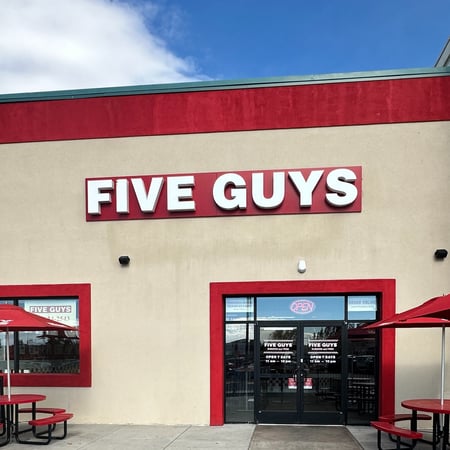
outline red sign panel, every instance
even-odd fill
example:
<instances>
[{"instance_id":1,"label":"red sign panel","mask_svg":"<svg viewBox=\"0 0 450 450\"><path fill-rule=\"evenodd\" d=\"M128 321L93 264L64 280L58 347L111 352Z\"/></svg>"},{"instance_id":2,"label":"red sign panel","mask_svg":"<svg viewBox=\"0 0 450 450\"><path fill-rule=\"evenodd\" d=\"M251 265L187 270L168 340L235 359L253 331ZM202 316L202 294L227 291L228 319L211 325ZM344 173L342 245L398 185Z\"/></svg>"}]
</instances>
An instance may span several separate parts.
<instances>
[{"instance_id":1,"label":"red sign panel","mask_svg":"<svg viewBox=\"0 0 450 450\"><path fill-rule=\"evenodd\" d=\"M180 218L251 215L360 212L362 201L362 168L358 166L311 169L297 169L184 174L133 176L86 179L86 221L150 219Z\"/></svg>"}]
</instances>

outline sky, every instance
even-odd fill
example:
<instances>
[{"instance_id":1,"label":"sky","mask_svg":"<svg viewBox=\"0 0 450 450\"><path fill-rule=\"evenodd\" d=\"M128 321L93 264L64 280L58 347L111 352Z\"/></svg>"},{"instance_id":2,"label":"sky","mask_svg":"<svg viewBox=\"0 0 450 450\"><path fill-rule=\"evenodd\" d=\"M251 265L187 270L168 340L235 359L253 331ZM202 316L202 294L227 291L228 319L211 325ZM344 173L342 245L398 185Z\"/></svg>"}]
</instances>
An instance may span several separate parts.
<instances>
[{"instance_id":1,"label":"sky","mask_svg":"<svg viewBox=\"0 0 450 450\"><path fill-rule=\"evenodd\" d=\"M450 0L327 0L323 1L285 0L0 0L0 94L157 84L199 81L252 79L263 78L433 67L450 35Z\"/></svg>"}]
</instances>

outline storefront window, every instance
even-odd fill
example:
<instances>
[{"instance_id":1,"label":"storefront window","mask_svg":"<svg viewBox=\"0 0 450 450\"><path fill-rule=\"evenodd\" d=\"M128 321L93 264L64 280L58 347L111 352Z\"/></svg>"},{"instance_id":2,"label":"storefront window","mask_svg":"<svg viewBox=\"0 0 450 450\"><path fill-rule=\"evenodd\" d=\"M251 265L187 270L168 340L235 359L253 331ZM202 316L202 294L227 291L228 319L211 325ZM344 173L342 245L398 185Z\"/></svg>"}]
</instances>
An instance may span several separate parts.
<instances>
[{"instance_id":1,"label":"storefront window","mask_svg":"<svg viewBox=\"0 0 450 450\"><path fill-rule=\"evenodd\" d=\"M316 413L316 407L323 411L344 414L347 424L366 424L377 415L377 391L376 384L377 362L377 341L375 332L360 328L363 324L377 319L377 295L354 295L287 295L226 297L224 302L225 324L224 363L225 421L229 423L238 422L254 422L265 397L261 394L266 387L272 396L275 386L275 365L267 364L272 370L268 376L271 384L266 386L264 367L255 362L255 334L261 337L264 329L295 330L307 340L297 345L305 345L303 366L305 371L302 411L303 415ZM279 382L283 385L287 382L286 396L295 392L289 387L290 373L281 373ZM263 361L267 363L267 352L262 350ZM259 400L258 411L255 411L255 398ZM277 337L277 343L286 337ZM271 322L277 325L268 325L263 322ZM330 409L325 409L327 401ZM277 352L273 358L282 354ZM295 370L287 364L290 371ZM285 328L284 323L288 324L289 328Z\"/></svg>"},{"instance_id":2,"label":"storefront window","mask_svg":"<svg viewBox=\"0 0 450 450\"><path fill-rule=\"evenodd\" d=\"M227 324L225 329L226 333L225 354L225 395L226 399L225 406L225 413L227 422L253 422L254 418L254 325L250 323L243 324Z\"/></svg>"},{"instance_id":3,"label":"storefront window","mask_svg":"<svg viewBox=\"0 0 450 450\"><path fill-rule=\"evenodd\" d=\"M84 387L91 386L91 353L90 330L90 286L86 284L67 285L0 286L0 303L7 303L19 306L30 312L65 324L74 327L77 331L15 331L9 333L9 348L6 348L6 333L0 333L0 372L6 373L6 357L9 352L11 376L11 382L16 386L75 386Z\"/></svg>"},{"instance_id":4,"label":"storefront window","mask_svg":"<svg viewBox=\"0 0 450 450\"><path fill-rule=\"evenodd\" d=\"M375 331L361 328L366 322L355 322L348 324L348 354L347 358L348 364L347 371L348 375L347 380L347 424L360 425L366 424L377 415L377 380L376 376L377 372L377 340Z\"/></svg>"},{"instance_id":5,"label":"storefront window","mask_svg":"<svg viewBox=\"0 0 450 450\"><path fill-rule=\"evenodd\" d=\"M375 295L360 295L356 296L348 296L348 320L369 321L376 320L377 308L377 299Z\"/></svg>"},{"instance_id":6,"label":"storefront window","mask_svg":"<svg viewBox=\"0 0 450 450\"><path fill-rule=\"evenodd\" d=\"M10 348L6 350L5 333L0 333L0 369L3 373L6 369L6 357L5 352L9 351L11 361L10 366L15 373L79 373L80 369L79 353L79 331L22 331L10 333ZM77 328L79 327L78 298L41 298L39 299L19 299L12 302L23 308L27 311L65 324Z\"/></svg>"},{"instance_id":7,"label":"storefront window","mask_svg":"<svg viewBox=\"0 0 450 450\"><path fill-rule=\"evenodd\" d=\"M233 297L231 298L227 298L225 302L225 307L226 321L239 321L254 320L254 297Z\"/></svg>"},{"instance_id":8,"label":"storefront window","mask_svg":"<svg viewBox=\"0 0 450 450\"><path fill-rule=\"evenodd\" d=\"M257 319L266 321L275 320L344 320L345 312L345 296L339 296L277 296L275 297L257 297Z\"/></svg>"}]
</instances>

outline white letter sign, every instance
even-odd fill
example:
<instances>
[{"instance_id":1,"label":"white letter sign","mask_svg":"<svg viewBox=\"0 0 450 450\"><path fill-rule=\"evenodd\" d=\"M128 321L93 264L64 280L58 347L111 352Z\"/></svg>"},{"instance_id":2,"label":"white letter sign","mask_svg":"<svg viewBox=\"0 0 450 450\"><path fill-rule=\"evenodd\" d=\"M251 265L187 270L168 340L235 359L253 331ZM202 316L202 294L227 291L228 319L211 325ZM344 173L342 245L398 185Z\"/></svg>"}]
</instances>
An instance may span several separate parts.
<instances>
[{"instance_id":1,"label":"white letter sign","mask_svg":"<svg viewBox=\"0 0 450 450\"><path fill-rule=\"evenodd\" d=\"M356 176L354 172L348 169L337 169L332 171L331 171L327 177L327 187L334 193L327 193L326 196L327 201L332 205L338 207L347 206L353 203L356 199L358 192L353 182L356 180Z\"/></svg>"},{"instance_id":2,"label":"white letter sign","mask_svg":"<svg viewBox=\"0 0 450 450\"><path fill-rule=\"evenodd\" d=\"M195 203L192 199L193 195L192 188L194 185L194 176L182 176L180 177L167 177L167 205L168 211L195 211Z\"/></svg>"},{"instance_id":3,"label":"white letter sign","mask_svg":"<svg viewBox=\"0 0 450 450\"><path fill-rule=\"evenodd\" d=\"M137 176L128 176L92 179L86 179L86 221L92 221L183 218L248 215L246 216L360 212L362 208L362 166L344 167L249 171Z\"/></svg>"},{"instance_id":4,"label":"white letter sign","mask_svg":"<svg viewBox=\"0 0 450 450\"><path fill-rule=\"evenodd\" d=\"M146 191L143 179L141 178L132 178L131 180L136 197L140 208L142 212L150 213L155 211L157 203L158 202L163 184L163 177L152 177L150 184L149 192Z\"/></svg>"},{"instance_id":5,"label":"white letter sign","mask_svg":"<svg viewBox=\"0 0 450 450\"><path fill-rule=\"evenodd\" d=\"M240 175L233 173L228 173L219 177L214 184L213 191L213 197L216 204L222 209L226 210L245 209L246 207L246 193L245 186L246 188L245 180ZM225 193L227 186L235 186L230 189L231 198L226 198Z\"/></svg>"},{"instance_id":6,"label":"white letter sign","mask_svg":"<svg viewBox=\"0 0 450 450\"><path fill-rule=\"evenodd\" d=\"M258 173L260 172L252 174L252 196L253 200L258 207L265 209L277 208L282 204L285 194L285 172L274 172L272 178L272 197L265 197L264 192L264 173Z\"/></svg>"},{"instance_id":7,"label":"white letter sign","mask_svg":"<svg viewBox=\"0 0 450 450\"><path fill-rule=\"evenodd\" d=\"M103 192L106 191L111 191L113 188L113 180L109 179L104 179L102 180L87 180L87 210L88 214L97 215L101 215L100 205L106 203L111 203L111 196L110 192Z\"/></svg>"}]
</instances>

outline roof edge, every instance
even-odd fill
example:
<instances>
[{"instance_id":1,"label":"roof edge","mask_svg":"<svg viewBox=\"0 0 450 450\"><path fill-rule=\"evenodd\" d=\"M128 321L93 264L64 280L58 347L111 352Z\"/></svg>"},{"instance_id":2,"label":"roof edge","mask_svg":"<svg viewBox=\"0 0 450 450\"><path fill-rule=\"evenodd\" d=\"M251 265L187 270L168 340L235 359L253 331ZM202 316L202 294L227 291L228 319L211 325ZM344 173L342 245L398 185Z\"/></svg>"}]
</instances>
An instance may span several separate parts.
<instances>
[{"instance_id":1,"label":"roof edge","mask_svg":"<svg viewBox=\"0 0 450 450\"><path fill-rule=\"evenodd\" d=\"M317 84L351 82L368 81L387 79L397 79L427 77L450 76L450 67L435 67L431 68L404 69L358 72L338 73L301 76L293 76L229 80L221 80L159 84L139 85L133 86L105 87L69 90L49 91L22 93L0 94L0 103L55 100L115 96L164 93L173 93L214 90L239 89L310 84Z\"/></svg>"},{"instance_id":2,"label":"roof edge","mask_svg":"<svg viewBox=\"0 0 450 450\"><path fill-rule=\"evenodd\" d=\"M436 62L435 67L448 67L450 64L450 37L449 37L437 61Z\"/></svg>"}]
</instances>

